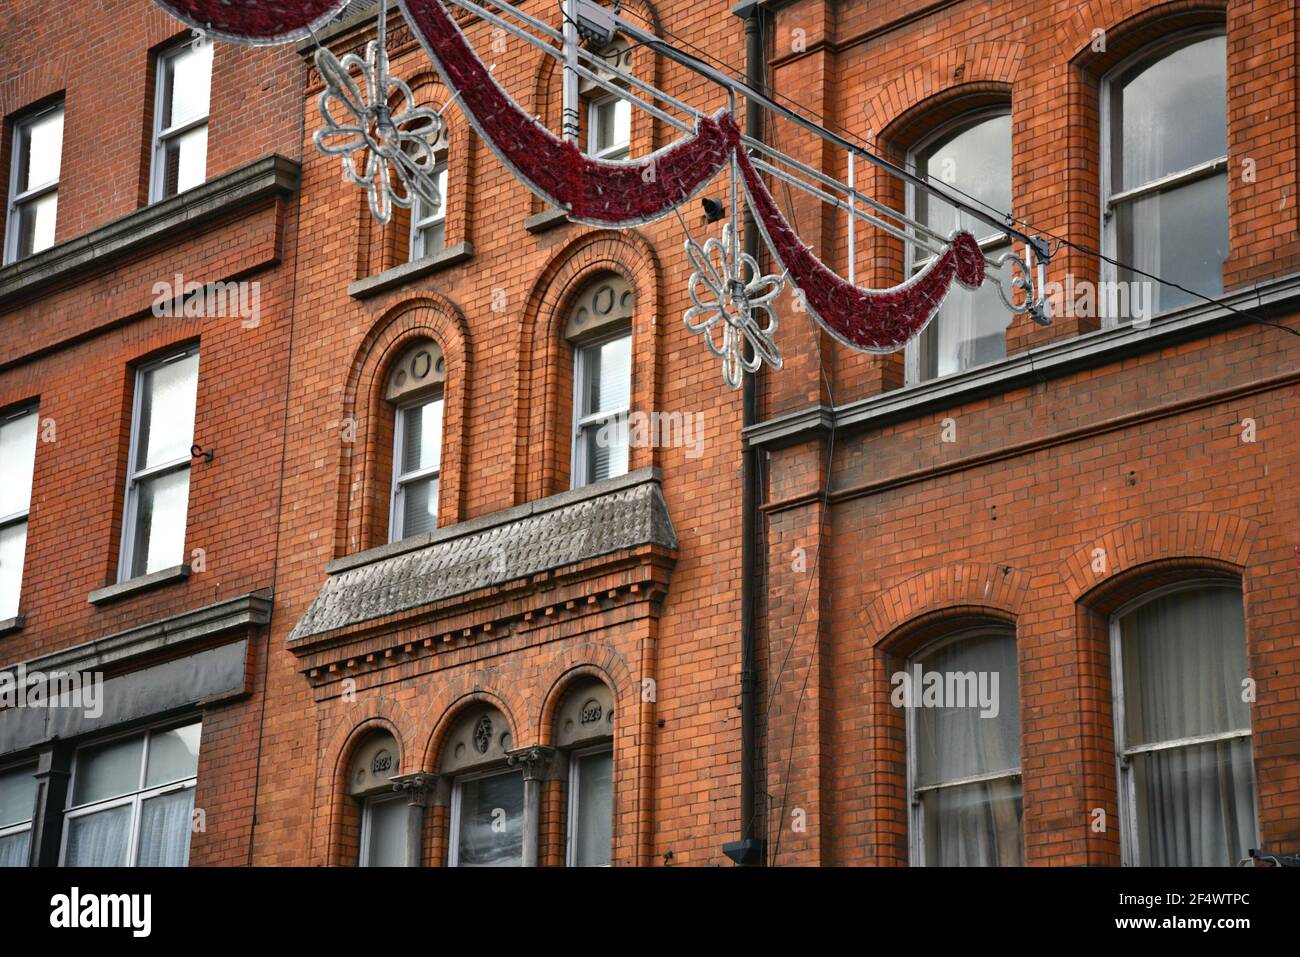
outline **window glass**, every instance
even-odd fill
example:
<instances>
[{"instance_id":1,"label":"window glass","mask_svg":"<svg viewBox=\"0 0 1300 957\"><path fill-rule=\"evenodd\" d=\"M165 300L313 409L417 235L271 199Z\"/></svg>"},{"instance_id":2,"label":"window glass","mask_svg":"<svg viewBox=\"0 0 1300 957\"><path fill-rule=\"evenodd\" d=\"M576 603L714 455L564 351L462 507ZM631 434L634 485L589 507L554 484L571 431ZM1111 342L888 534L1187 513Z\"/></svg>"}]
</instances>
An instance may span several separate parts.
<instances>
[{"instance_id":1,"label":"window glass","mask_svg":"<svg viewBox=\"0 0 1300 957\"><path fill-rule=\"evenodd\" d=\"M189 43L168 58L167 85L164 94L163 120L165 129L180 125L207 116L209 112L212 68L214 45L208 42Z\"/></svg>"},{"instance_id":2,"label":"window glass","mask_svg":"<svg viewBox=\"0 0 1300 957\"><path fill-rule=\"evenodd\" d=\"M576 486L627 473L629 453L626 423L631 387L631 336L625 335L605 342L582 347L578 352L579 374L578 442Z\"/></svg>"},{"instance_id":3,"label":"window glass","mask_svg":"<svg viewBox=\"0 0 1300 957\"><path fill-rule=\"evenodd\" d=\"M613 770L612 751L607 750L596 753L575 756L577 796L576 805L576 821L571 824L575 829L573 861L574 866L605 866L610 863L611 855L613 799L612 774Z\"/></svg>"},{"instance_id":4,"label":"window glass","mask_svg":"<svg viewBox=\"0 0 1300 957\"><path fill-rule=\"evenodd\" d=\"M27 534L27 522L23 520L0 527L0 622L16 617L19 613Z\"/></svg>"},{"instance_id":5,"label":"window glass","mask_svg":"<svg viewBox=\"0 0 1300 957\"><path fill-rule=\"evenodd\" d=\"M169 783L185 778L195 776L197 772L201 725L198 723L153 734L150 739L147 771L145 784L147 788Z\"/></svg>"},{"instance_id":6,"label":"window glass","mask_svg":"<svg viewBox=\"0 0 1300 957\"><path fill-rule=\"evenodd\" d=\"M510 772L456 782L459 792L459 822L456 867L500 867L521 866L523 830L523 780L521 772Z\"/></svg>"},{"instance_id":7,"label":"window glass","mask_svg":"<svg viewBox=\"0 0 1300 957\"><path fill-rule=\"evenodd\" d=\"M23 148L19 157L19 191L24 192L58 181L61 170L61 156L64 121L64 110L60 108L43 114L23 127Z\"/></svg>"},{"instance_id":8,"label":"window glass","mask_svg":"<svg viewBox=\"0 0 1300 957\"><path fill-rule=\"evenodd\" d=\"M144 369L140 376L141 399L140 406L140 434L138 449L137 468L147 468L179 459L188 459L192 443L197 390L198 354L194 353L183 358Z\"/></svg>"},{"instance_id":9,"label":"window glass","mask_svg":"<svg viewBox=\"0 0 1300 957\"><path fill-rule=\"evenodd\" d=\"M16 418L0 419L0 520L17 513L25 513L29 508L32 486L38 430L38 415L35 409Z\"/></svg>"},{"instance_id":10,"label":"window glass","mask_svg":"<svg viewBox=\"0 0 1300 957\"><path fill-rule=\"evenodd\" d=\"M366 805L368 839L366 848L365 867L395 867L404 866L406 861L406 836L408 817L408 803L403 797L391 798L386 797L382 799L370 799Z\"/></svg>"},{"instance_id":11,"label":"window glass","mask_svg":"<svg viewBox=\"0 0 1300 957\"><path fill-rule=\"evenodd\" d=\"M68 818L65 823L66 830L64 860L65 866L87 866L118 867L127 865L130 848L130 831L133 809L131 804L122 804L94 813Z\"/></svg>"},{"instance_id":12,"label":"window glass","mask_svg":"<svg viewBox=\"0 0 1300 957\"><path fill-rule=\"evenodd\" d=\"M83 749L78 753L73 805L82 805L126 794L137 790L140 785L143 754L143 736L110 741L104 744Z\"/></svg>"},{"instance_id":13,"label":"window glass","mask_svg":"<svg viewBox=\"0 0 1300 957\"><path fill-rule=\"evenodd\" d=\"M37 792L37 782L33 774L34 767L26 767L18 769L0 772L0 830L31 821Z\"/></svg>"},{"instance_id":14,"label":"window glass","mask_svg":"<svg viewBox=\"0 0 1300 957\"><path fill-rule=\"evenodd\" d=\"M194 797L194 788L187 788L143 799L141 806L136 866L144 867L183 867L188 865Z\"/></svg>"}]
</instances>

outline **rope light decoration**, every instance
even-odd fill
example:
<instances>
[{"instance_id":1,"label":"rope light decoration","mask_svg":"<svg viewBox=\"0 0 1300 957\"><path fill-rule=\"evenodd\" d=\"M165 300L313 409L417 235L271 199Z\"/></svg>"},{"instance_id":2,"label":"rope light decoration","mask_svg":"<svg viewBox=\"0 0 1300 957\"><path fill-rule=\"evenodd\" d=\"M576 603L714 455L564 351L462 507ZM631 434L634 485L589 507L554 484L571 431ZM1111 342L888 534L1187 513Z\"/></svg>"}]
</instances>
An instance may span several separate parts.
<instances>
[{"instance_id":1,"label":"rope light decoration","mask_svg":"<svg viewBox=\"0 0 1300 957\"><path fill-rule=\"evenodd\" d=\"M561 138L524 112L478 56L442 0L396 0L414 34L478 134L525 186L576 222L601 227L626 228L654 221L690 202L725 166L731 169L731 224L701 245L688 235L685 250L692 267L684 322L722 362L723 381L734 388L765 363L780 369L782 357L774 341L777 319L773 303L788 278L815 321L843 344L867 352L895 352L926 328L955 282L973 290L981 287L990 263L969 231L929 238L942 246L927 267L894 288L863 289L839 277L802 242L781 211L750 156L735 116L735 84L713 71L711 78L730 89L731 105L709 116L694 109L695 129L676 123L687 135L640 160L602 160L584 154L571 135ZM350 54L340 60L321 47L315 58L326 86L319 103L326 125L314 137L320 151L342 157L346 178L367 190L372 216L386 224L393 205L409 207L417 196L434 208L441 202L432 179L434 143L442 127L437 112L416 107L408 86L388 73L385 33L388 3L380 0L378 40L368 46L365 60ZM213 36L244 44L279 43L301 38L343 10L347 0L155 0L184 22ZM783 275L763 275L754 258L740 252L735 232L741 190ZM1023 305L1010 307L1044 322L1042 296L1034 297L1033 282L1022 258L1011 256L1023 273L1012 284L1025 293ZM499 5L553 38L560 34L503 2ZM450 0L499 25L505 21L469 0ZM875 208L919 231L927 229L894 210ZM517 34L557 56L557 50L516 29ZM910 243L915 236L885 225L886 230ZM395 91L402 105L394 113L387 102ZM358 169L354 157L365 151L365 167ZM567 70L577 61L570 46ZM353 82L350 71L359 73L363 85ZM1039 286L1043 284L1043 261L1039 260ZM340 123L331 106L346 114Z\"/></svg>"}]
</instances>

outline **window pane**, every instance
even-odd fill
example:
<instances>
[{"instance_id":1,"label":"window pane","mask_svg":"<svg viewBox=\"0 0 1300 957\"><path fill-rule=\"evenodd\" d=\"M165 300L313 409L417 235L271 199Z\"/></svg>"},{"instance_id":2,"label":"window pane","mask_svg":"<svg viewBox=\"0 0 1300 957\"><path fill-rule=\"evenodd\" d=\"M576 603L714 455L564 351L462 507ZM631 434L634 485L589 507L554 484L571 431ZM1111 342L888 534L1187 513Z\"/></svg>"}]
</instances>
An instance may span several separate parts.
<instances>
[{"instance_id":1,"label":"window pane","mask_svg":"<svg viewBox=\"0 0 1300 957\"><path fill-rule=\"evenodd\" d=\"M206 179L207 141L208 130L206 124L166 140L163 150L164 168L162 190L162 198L173 196L202 184Z\"/></svg>"},{"instance_id":2,"label":"window pane","mask_svg":"<svg viewBox=\"0 0 1300 957\"><path fill-rule=\"evenodd\" d=\"M1223 266L1228 250L1227 176L1220 174L1124 203L1117 207L1117 258L1145 272L1209 296L1218 296L1223 290ZM1165 311L1202 300L1171 285L1151 283L1153 312ZM1149 283L1146 277L1122 268L1118 278L1124 282Z\"/></svg>"},{"instance_id":3,"label":"window pane","mask_svg":"<svg viewBox=\"0 0 1300 957\"><path fill-rule=\"evenodd\" d=\"M22 140L22 152L19 158L19 172L16 192L20 193L58 181L61 169L61 154L64 118L64 110L60 108L42 116L23 127Z\"/></svg>"},{"instance_id":4,"label":"window pane","mask_svg":"<svg viewBox=\"0 0 1300 957\"><path fill-rule=\"evenodd\" d=\"M1248 677L1244 635L1244 615L1240 592L1234 588L1208 588L1174 593L1147 603L1121 620L1125 737L1127 747L1214 733L1250 729L1249 706L1243 699L1243 681Z\"/></svg>"},{"instance_id":5,"label":"window pane","mask_svg":"<svg viewBox=\"0 0 1300 957\"><path fill-rule=\"evenodd\" d=\"M188 458L193 439L199 356L195 352L180 359L147 369L140 374L139 387L142 391L135 467L139 469Z\"/></svg>"},{"instance_id":6,"label":"window pane","mask_svg":"<svg viewBox=\"0 0 1300 957\"><path fill-rule=\"evenodd\" d=\"M1016 777L952 787L926 792L922 796L922 811L925 824L925 865L930 866L1023 866L1022 811L1021 781Z\"/></svg>"},{"instance_id":7,"label":"window pane","mask_svg":"<svg viewBox=\"0 0 1300 957\"><path fill-rule=\"evenodd\" d=\"M611 98L598 103L595 109L595 129L594 133L596 153L606 158L621 158L626 155L630 143L631 103L620 98Z\"/></svg>"},{"instance_id":8,"label":"window pane","mask_svg":"<svg viewBox=\"0 0 1300 957\"><path fill-rule=\"evenodd\" d=\"M21 590L27 533L27 522L23 521L0 528L0 622L16 617L20 609Z\"/></svg>"},{"instance_id":9,"label":"window pane","mask_svg":"<svg viewBox=\"0 0 1300 957\"><path fill-rule=\"evenodd\" d=\"M31 831L29 830L0 838L0 868L15 867L27 867L29 862L30 842Z\"/></svg>"},{"instance_id":10,"label":"window pane","mask_svg":"<svg viewBox=\"0 0 1300 957\"><path fill-rule=\"evenodd\" d=\"M1012 280L1016 274L1009 262L999 275L990 270L983 285L977 290L969 290L954 282L939 311L920 337L920 379L927 380L1000 360L1006 357L1006 330L1013 316L1002 301L995 282L1001 282L1004 294L1012 301ZM1004 250L989 250L988 257L996 259Z\"/></svg>"},{"instance_id":11,"label":"window pane","mask_svg":"<svg viewBox=\"0 0 1300 957\"><path fill-rule=\"evenodd\" d=\"M19 417L0 422L0 518L27 511L30 502L38 428L38 413L34 410Z\"/></svg>"},{"instance_id":12,"label":"window pane","mask_svg":"<svg viewBox=\"0 0 1300 957\"><path fill-rule=\"evenodd\" d=\"M440 219L431 224L417 230L415 248L412 256L416 259L434 255L445 248L445 220Z\"/></svg>"},{"instance_id":13,"label":"window pane","mask_svg":"<svg viewBox=\"0 0 1300 957\"><path fill-rule=\"evenodd\" d=\"M577 820L571 824L575 829L575 866L604 866L609 864L611 857L613 796L612 787L612 752L607 751L579 758L577 808Z\"/></svg>"},{"instance_id":14,"label":"window pane","mask_svg":"<svg viewBox=\"0 0 1300 957\"><path fill-rule=\"evenodd\" d=\"M437 527L437 517L439 482L436 477L403 484L401 499L402 516L401 537L408 537L430 531Z\"/></svg>"},{"instance_id":15,"label":"window pane","mask_svg":"<svg viewBox=\"0 0 1300 957\"><path fill-rule=\"evenodd\" d=\"M1249 848L1258 847L1251 742L1249 738L1138 754L1131 757L1137 801L1137 826L1141 865L1172 866L1232 866L1247 855Z\"/></svg>"},{"instance_id":16,"label":"window pane","mask_svg":"<svg viewBox=\"0 0 1300 957\"><path fill-rule=\"evenodd\" d=\"M100 812L66 819L67 838L64 866L127 866L132 812L131 804L125 804Z\"/></svg>"},{"instance_id":17,"label":"window pane","mask_svg":"<svg viewBox=\"0 0 1300 957\"><path fill-rule=\"evenodd\" d=\"M212 43L187 44L180 52L167 58L166 81L163 109L163 130L208 115L210 102L211 74L214 47Z\"/></svg>"},{"instance_id":18,"label":"window pane","mask_svg":"<svg viewBox=\"0 0 1300 957\"><path fill-rule=\"evenodd\" d=\"M105 744L80 750L76 758L74 799L72 805L77 806L138 791L140 784L140 768L143 752L143 736L110 741Z\"/></svg>"},{"instance_id":19,"label":"window pane","mask_svg":"<svg viewBox=\"0 0 1300 957\"><path fill-rule=\"evenodd\" d=\"M586 467L585 484L627 474L629 453L626 416L617 416L603 423L590 426L584 429L580 439L583 443Z\"/></svg>"},{"instance_id":20,"label":"window pane","mask_svg":"<svg viewBox=\"0 0 1300 957\"><path fill-rule=\"evenodd\" d=\"M630 400L631 372L631 336L627 335L606 342L584 347L582 351L583 370L582 375L584 384L581 414L585 417L594 413L620 411L627 408Z\"/></svg>"},{"instance_id":21,"label":"window pane","mask_svg":"<svg viewBox=\"0 0 1300 957\"><path fill-rule=\"evenodd\" d=\"M983 120L938 141L918 156L918 167L938 183L953 186L998 210L1009 211L1011 207L1011 125L1009 113ZM922 191L916 191L916 218L945 236L959 229L966 230L981 238L990 234L989 227Z\"/></svg>"},{"instance_id":22,"label":"window pane","mask_svg":"<svg viewBox=\"0 0 1300 957\"><path fill-rule=\"evenodd\" d=\"M182 564L184 560L184 544L190 474L188 467L137 482L136 489L135 535L133 543L131 577L137 577Z\"/></svg>"},{"instance_id":23,"label":"window pane","mask_svg":"<svg viewBox=\"0 0 1300 957\"><path fill-rule=\"evenodd\" d=\"M37 789L37 783L33 773L34 767L26 767L0 774L0 828L4 828L32 820Z\"/></svg>"},{"instance_id":24,"label":"window pane","mask_svg":"<svg viewBox=\"0 0 1300 957\"><path fill-rule=\"evenodd\" d=\"M182 790L150 798L142 802L139 838L136 867L184 867L188 865L195 789L187 788Z\"/></svg>"},{"instance_id":25,"label":"window pane","mask_svg":"<svg viewBox=\"0 0 1300 957\"><path fill-rule=\"evenodd\" d=\"M1146 61L1123 74L1112 88L1112 141L1119 152L1113 167L1112 192L1126 190L1227 154L1226 121L1226 42L1223 35L1198 41L1154 62Z\"/></svg>"},{"instance_id":26,"label":"window pane","mask_svg":"<svg viewBox=\"0 0 1300 957\"><path fill-rule=\"evenodd\" d=\"M402 474L439 467L442 442L443 399L438 399L402 410L403 426Z\"/></svg>"},{"instance_id":27,"label":"window pane","mask_svg":"<svg viewBox=\"0 0 1300 957\"><path fill-rule=\"evenodd\" d=\"M54 246L58 193L52 192L22 203L17 209L18 222L17 227L18 232L16 258L21 259Z\"/></svg>"},{"instance_id":28,"label":"window pane","mask_svg":"<svg viewBox=\"0 0 1300 957\"><path fill-rule=\"evenodd\" d=\"M955 641L911 662L913 676L919 663L923 677L921 685L912 685L914 707L910 713L915 725L915 785L924 786L986 773L1019 769L1020 764L1018 683L1016 665L1016 643L1011 635L987 635ZM927 690L936 688L940 697L927 697Z\"/></svg>"},{"instance_id":29,"label":"window pane","mask_svg":"<svg viewBox=\"0 0 1300 957\"><path fill-rule=\"evenodd\" d=\"M192 777L197 774L199 748L202 724L196 723L184 727L153 734L149 741L149 753L145 787L150 788Z\"/></svg>"},{"instance_id":30,"label":"window pane","mask_svg":"<svg viewBox=\"0 0 1300 957\"><path fill-rule=\"evenodd\" d=\"M521 773L507 773L460 783L459 832L457 867L497 867L518 866L522 865L523 781Z\"/></svg>"},{"instance_id":31,"label":"window pane","mask_svg":"<svg viewBox=\"0 0 1300 957\"><path fill-rule=\"evenodd\" d=\"M403 799L389 799L380 801L369 801L365 807L369 818L369 841L367 851L366 867L399 867L405 865L407 820L409 811L407 801Z\"/></svg>"}]
</instances>

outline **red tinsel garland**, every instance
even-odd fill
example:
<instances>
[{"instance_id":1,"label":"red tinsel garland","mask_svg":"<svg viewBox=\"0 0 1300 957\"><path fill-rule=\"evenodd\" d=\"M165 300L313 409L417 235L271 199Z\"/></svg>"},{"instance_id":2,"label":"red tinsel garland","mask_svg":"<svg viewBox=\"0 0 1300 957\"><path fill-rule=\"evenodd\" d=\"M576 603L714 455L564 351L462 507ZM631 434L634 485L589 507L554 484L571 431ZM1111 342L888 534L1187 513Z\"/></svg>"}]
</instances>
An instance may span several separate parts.
<instances>
[{"instance_id":1,"label":"red tinsel garland","mask_svg":"<svg viewBox=\"0 0 1300 957\"><path fill-rule=\"evenodd\" d=\"M321 25L343 10L349 0L157 0L160 6L187 24L221 38L244 44L268 44L282 42L307 35L309 29Z\"/></svg>"}]
</instances>

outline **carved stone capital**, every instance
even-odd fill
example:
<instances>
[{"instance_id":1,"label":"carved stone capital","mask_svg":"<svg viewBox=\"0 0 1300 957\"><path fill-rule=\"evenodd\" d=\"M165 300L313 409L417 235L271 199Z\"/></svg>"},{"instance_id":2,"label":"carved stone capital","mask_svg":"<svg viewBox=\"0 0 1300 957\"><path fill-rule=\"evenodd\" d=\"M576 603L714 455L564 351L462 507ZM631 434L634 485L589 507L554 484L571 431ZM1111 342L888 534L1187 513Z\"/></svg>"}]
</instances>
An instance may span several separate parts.
<instances>
[{"instance_id":1,"label":"carved stone capital","mask_svg":"<svg viewBox=\"0 0 1300 957\"><path fill-rule=\"evenodd\" d=\"M507 761L510 766L522 768L525 782L543 780L556 754L556 749L551 747L535 745L509 751Z\"/></svg>"},{"instance_id":2,"label":"carved stone capital","mask_svg":"<svg viewBox=\"0 0 1300 957\"><path fill-rule=\"evenodd\" d=\"M427 772L415 772L409 774L390 777L394 791L406 793L409 805L425 807L439 780L439 775Z\"/></svg>"}]
</instances>

